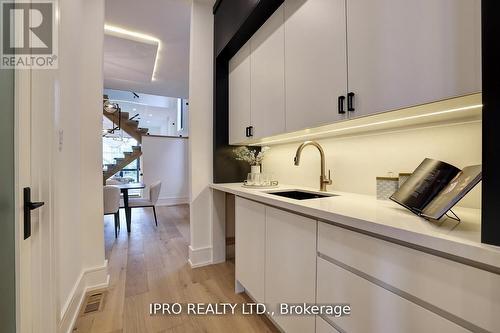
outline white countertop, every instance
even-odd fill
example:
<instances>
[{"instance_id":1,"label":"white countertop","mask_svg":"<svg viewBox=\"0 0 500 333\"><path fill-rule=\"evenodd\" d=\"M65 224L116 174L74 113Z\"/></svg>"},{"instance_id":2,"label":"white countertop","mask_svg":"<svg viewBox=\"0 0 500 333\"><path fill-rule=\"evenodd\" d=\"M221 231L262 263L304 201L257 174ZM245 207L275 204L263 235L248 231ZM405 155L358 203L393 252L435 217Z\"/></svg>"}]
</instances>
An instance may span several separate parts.
<instances>
[{"instance_id":1,"label":"white countertop","mask_svg":"<svg viewBox=\"0 0 500 333\"><path fill-rule=\"evenodd\" d=\"M442 252L480 263L500 268L500 247L480 243L481 219L481 211L476 209L457 207L453 210L463 221L460 223L448 218L440 222L431 222L417 216L392 201L378 200L373 196L333 191L329 192L338 196L306 200L296 200L265 193L269 192L296 189L317 192L317 189L284 185L271 189L254 189L244 188L241 183L232 183L228 184L212 184L211 188L280 208L338 224L348 226L433 250Z\"/></svg>"}]
</instances>

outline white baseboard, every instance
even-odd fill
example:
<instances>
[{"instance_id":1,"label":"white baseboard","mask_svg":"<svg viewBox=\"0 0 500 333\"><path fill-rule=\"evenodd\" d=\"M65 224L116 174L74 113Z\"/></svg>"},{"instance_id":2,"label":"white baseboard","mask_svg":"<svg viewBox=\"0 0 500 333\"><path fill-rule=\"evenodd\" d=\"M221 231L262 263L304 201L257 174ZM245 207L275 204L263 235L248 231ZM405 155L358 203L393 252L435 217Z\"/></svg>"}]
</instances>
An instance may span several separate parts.
<instances>
[{"instance_id":1,"label":"white baseboard","mask_svg":"<svg viewBox=\"0 0 500 333\"><path fill-rule=\"evenodd\" d=\"M213 263L212 256L212 247L208 247L193 249L190 244L189 249L189 257L188 261L191 267L191 268L195 268L210 265Z\"/></svg>"},{"instance_id":2,"label":"white baseboard","mask_svg":"<svg viewBox=\"0 0 500 333\"><path fill-rule=\"evenodd\" d=\"M160 197L156 205L159 206L170 206L184 204L188 204L189 202L189 198L187 197Z\"/></svg>"},{"instance_id":3,"label":"white baseboard","mask_svg":"<svg viewBox=\"0 0 500 333\"><path fill-rule=\"evenodd\" d=\"M107 288L109 284L109 277L107 269L108 262L106 259L102 266L92 268L82 271L73 288L71 293L63 307L61 309L60 315L59 332L64 333L71 333L74 326L84 299L87 292L99 289Z\"/></svg>"}]
</instances>

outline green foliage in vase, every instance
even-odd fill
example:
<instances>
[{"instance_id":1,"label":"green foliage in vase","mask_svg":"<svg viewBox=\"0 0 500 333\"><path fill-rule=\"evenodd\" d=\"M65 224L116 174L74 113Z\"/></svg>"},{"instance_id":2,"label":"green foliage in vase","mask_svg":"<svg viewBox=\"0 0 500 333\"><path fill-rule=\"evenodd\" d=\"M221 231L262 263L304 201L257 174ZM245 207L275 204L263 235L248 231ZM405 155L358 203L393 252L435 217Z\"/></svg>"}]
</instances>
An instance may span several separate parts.
<instances>
[{"instance_id":1,"label":"green foliage in vase","mask_svg":"<svg viewBox=\"0 0 500 333\"><path fill-rule=\"evenodd\" d=\"M271 147L262 147L260 152L258 152L254 149L252 150L245 146L242 146L237 148L233 150L236 160L243 161L247 162L248 163L253 166L257 165L261 165L263 159L265 154L270 148Z\"/></svg>"}]
</instances>

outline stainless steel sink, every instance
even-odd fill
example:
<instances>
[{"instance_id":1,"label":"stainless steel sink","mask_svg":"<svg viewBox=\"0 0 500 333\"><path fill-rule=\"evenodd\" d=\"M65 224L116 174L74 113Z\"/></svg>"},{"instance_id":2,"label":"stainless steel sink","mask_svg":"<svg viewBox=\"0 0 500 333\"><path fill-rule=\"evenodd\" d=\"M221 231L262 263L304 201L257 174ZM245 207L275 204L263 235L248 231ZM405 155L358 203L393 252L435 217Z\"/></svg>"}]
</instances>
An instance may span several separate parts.
<instances>
[{"instance_id":1,"label":"stainless steel sink","mask_svg":"<svg viewBox=\"0 0 500 333\"><path fill-rule=\"evenodd\" d=\"M298 190L286 190L288 191L268 192L266 193L270 194L280 196L293 199L300 200L318 199L321 198L338 196L334 194L324 193L311 192Z\"/></svg>"}]
</instances>

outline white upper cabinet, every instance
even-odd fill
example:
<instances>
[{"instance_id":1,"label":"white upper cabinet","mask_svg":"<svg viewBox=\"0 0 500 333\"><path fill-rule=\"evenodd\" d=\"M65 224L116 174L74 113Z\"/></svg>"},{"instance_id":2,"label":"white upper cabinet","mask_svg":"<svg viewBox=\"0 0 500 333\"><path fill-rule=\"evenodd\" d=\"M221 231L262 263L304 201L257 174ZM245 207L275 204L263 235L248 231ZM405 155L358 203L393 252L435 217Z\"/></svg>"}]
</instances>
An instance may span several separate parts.
<instances>
[{"instance_id":1,"label":"white upper cabinet","mask_svg":"<svg viewBox=\"0 0 500 333\"><path fill-rule=\"evenodd\" d=\"M345 114L338 114L338 98L345 95L347 88L346 29L345 0L286 0L284 4L285 8L285 62L286 112L286 131L288 132L334 122L345 118Z\"/></svg>"},{"instance_id":2,"label":"white upper cabinet","mask_svg":"<svg viewBox=\"0 0 500 333\"><path fill-rule=\"evenodd\" d=\"M284 51L283 4L264 24L254 35L250 41L251 49L251 118L253 129L253 138L261 138L285 132L285 98Z\"/></svg>"},{"instance_id":3,"label":"white upper cabinet","mask_svg":"<svg viewBox=\"0 0 500 333\"><path fill-rule=\"evenodd\" d=\"M480 0L348 0L347 4L348 85L348 91L355 93L354 102L355 111L351 113L350 118L427 103L477 92L481 90Z\"/></svg>"},{"instance_id":4,"label":"white upper cabinet","mask_svg":"<svg viewBox=\"0 0 500 333\"><path fill-rule=\"evenodd\" d=\"M250 92L250 43L246 43L229 62L229 143L233 144L242 142L248 139L246 135L246 128L251 125Z\"/></svg>"},{"instance_id":5,"label":"white upper cabinet","mask_svg":"<svg viewBox=\"0 0 500 333\"><path fill-rule=\"evenodd\" d=\"M481 92L481 44L480 0L286 0L283 4L229 62L229 96L230 144L244 143L250 140L324 125L351 118L410 107L474 93ZM249 134L246 127L253 127Z\"/></svg>"}]
</instances>

